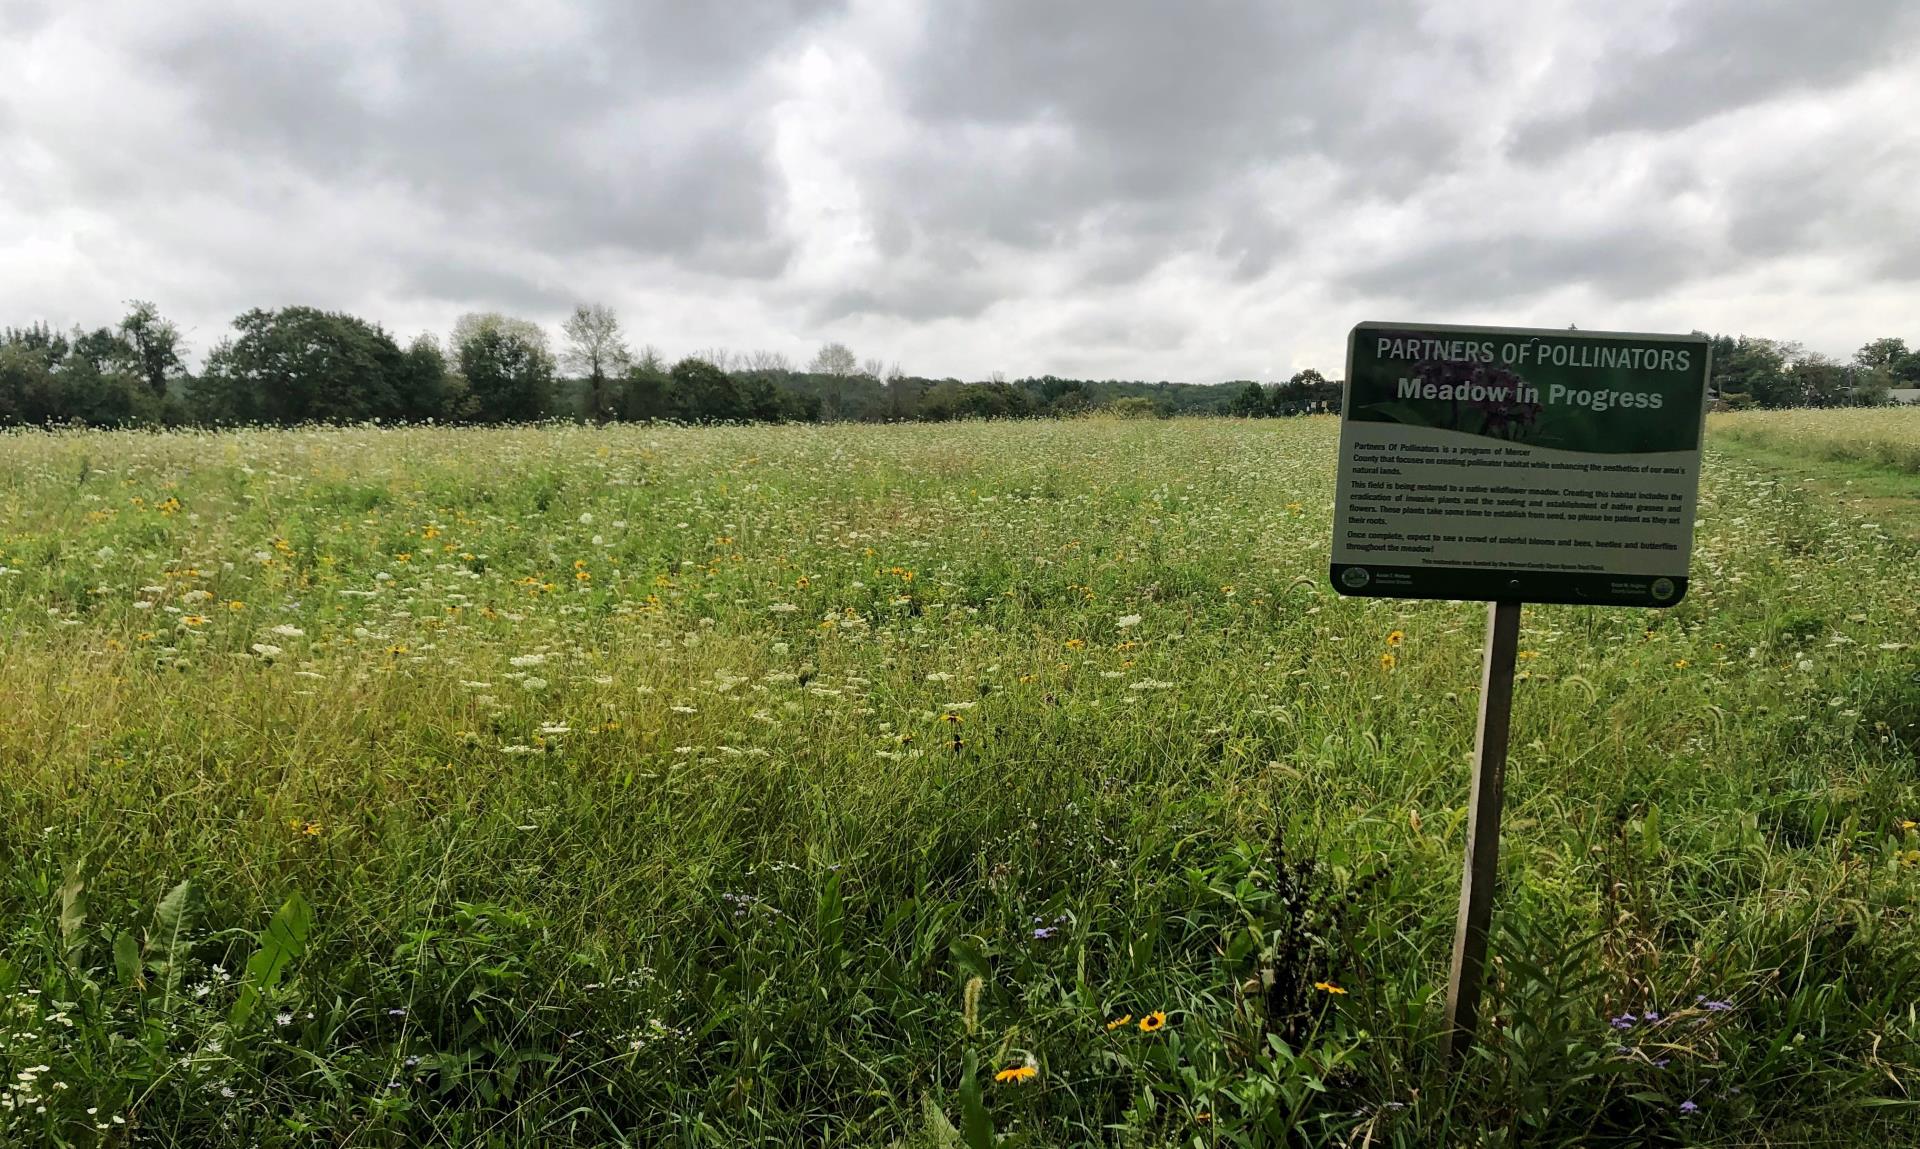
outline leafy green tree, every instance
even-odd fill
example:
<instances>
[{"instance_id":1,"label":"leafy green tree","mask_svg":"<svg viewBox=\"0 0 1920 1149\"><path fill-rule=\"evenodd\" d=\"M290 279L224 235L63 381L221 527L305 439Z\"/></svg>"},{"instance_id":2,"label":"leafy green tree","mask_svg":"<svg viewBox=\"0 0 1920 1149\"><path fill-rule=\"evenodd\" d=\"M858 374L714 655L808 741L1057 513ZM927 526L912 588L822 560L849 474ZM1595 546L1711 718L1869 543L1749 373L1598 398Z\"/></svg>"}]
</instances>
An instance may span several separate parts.
<instances>
[{"instance_id":1,"label":"leafy green tree","mask_svg":"<svg viewBox=\"0 0 1920 1149\"><path fill-rule=\"evenodd\" d=\"M129 347L134 366L154 396L163 397L167 394L168 384L184 371L182 338L176 324L161 317L154 303L134 299L128 305L130 309L119 325L119 333Z\"/></svg>"},{"instance_id":2,"label":"leafy green tree","mask_svg":"<svg viewBox=\"0 0 1920 1149\"><path fill-rule=\"evenodd\" d=\"M626 373L631 361L617 318L609 307L598 304L580 304L561 328L568 343L563 358L567 367L582 376L586 384L586 404L590 418L597 422L604 422L620 415L620 405L615 382Z\"/></svg>"},{"instance_id":3,"label":"leafy green tree","mask_svg":"<svg viewBox=\"0 0 1920 1149\"><path fill-rule=\"evenodd\" d=\"M1717 339L1714 343L1713 381L1721 395L1731 403L1738 404L1742 395L1761 407L1784 407L1796 405L1800 399L1799 386L1788 370L1790 363L1799 353L1798 346L1769 339L1742 335L1736 340Z\"/></svg>"},{"instance_id":4,"label":"leafy green tree","mask_svg":"<svg viewBox=\"0 0 1920 1149\"><path fill-rule=\"evenodd\" d=\"M1890 386L1909 387L1920 386L1920 350L1909 348L1903 338L1888 337L1875 340L1863 346L1855 355L1854 362L1861 367L1884 372Z\"/></svg>"},{"instance_id":5,"label":"leafy green tree","mask_svg":"<svg viewBox=\"0 0 1920 1149\"><path fill-rule=\"evenodd\" d=\"M1268 414L1268 399L1265 389L1256 381L1247 381L1244 386L1234 397L1229 408L1230 413L1237 416L1246 417L1262 416Z\"/></svg>"},{"instance_id":6,"label":"leafy green tree","mask_svg":"<svg viewBox=\"0 0 1920 1149\"><path fill-rule=\"evenodd\" d=\"M657 349L647 345L630 366L621 388L621 418L631 421L650 421L672 418L674 413L671 399L669 374Z\"/></svg>"},{"instance_id":7,"label":"leafy green tree","mask_svg":"<svg viewBox=\"0 0 1920 1149\"><path fill-rule=\"evenodd\" d=\"M453 338L454 352L465 389L462 406L462 418L486 423L532 421L544 417L551 408L555 365L543 331L534 323L493 313L463 315L456 324Z\"/></svg>"},{"instance_id":8,"label":"leafy green tree","mask_svg":"<svg viewBox=\"0 0 1920 1149\"><path fill-rule=\"evenodd\" d=\"M750 414L746 399L732 377L715 365L703 359L688 357L676 363L670 372L670 391L675 415L688 423L708 423L746 420Z\"/></svg>"},{"instance_id":9,"label":"leafy green tree","mask_svg":"<svg viewBox=\"0 0 1920 1149\"><path fill-rule=\"evenodd\" d=\"M47 425L57 423L82 423L92 426L117 426L158 420L159 404L145 390L131 370L128 347L115 330L104 328L89 332L76 327L71 333L60 333L43 323L0 333L0 424Z\"/></svg>"},{"instance_id":10,"label":"leafy green tree","mask_svg":"<svg viewBox=\"0 0 1920 1149\"><path fill-rule=\"evenodd\" d=\"M1796 405L1819 407L1832 407L1849 405L1852 395L1852 380L1848 368L1816 353L1808 353L1798 357L1789 368L1787 374Z\"/></svg>"},{"instance_id":11,"label":"leafy green tree","mask_svg":"<svg viewBox=\"0 0 1920 1149\"><path fill-rule=\"evenodd\" d=\"M339 422L402 418L406 413L396 389L403 358L400 349L382 328L350 315L297 306L278 310L252 309L233 320L238 336L217 346L194 389L195 405L203 416L220 422L257 420L285 425L307 422Z\"/></svg>"},{"instance_id":12,"label":"leafy green tree","mask_svg":"<svg viewBox=\"0 0 1920 1149\"><path fill-rule=\"evenodd\" d=\"M42 324L24 329L8 329L0 333L0 425L44 425L60 417L60 405L53 367L67 354L67 341Z\"/></svg>"},{"instance_id":13,"label":"leafy green tree","mask_svg":"<svg viewBox=\"0 0 1920 1149\"><path fill-rule=\"evenodd\" d=\"M422 333L416 337L403 354L395 382L400 417L408 421L417 422L448 417L450 395L447 360L436 337L429 333Z\"/></svg>"},{"instance_id":14,"label":"leafy green tree","mask_svg":"<svg viewBox=\"0 0 1920 1149\"><path fill-rule=\"evenodd\" d=\"M1112 401L1106 408L1110 413L1123 418L1165 418L1172 414L1153 399L1146 396L1122 396Z\"/></svg>"}]
</instances>

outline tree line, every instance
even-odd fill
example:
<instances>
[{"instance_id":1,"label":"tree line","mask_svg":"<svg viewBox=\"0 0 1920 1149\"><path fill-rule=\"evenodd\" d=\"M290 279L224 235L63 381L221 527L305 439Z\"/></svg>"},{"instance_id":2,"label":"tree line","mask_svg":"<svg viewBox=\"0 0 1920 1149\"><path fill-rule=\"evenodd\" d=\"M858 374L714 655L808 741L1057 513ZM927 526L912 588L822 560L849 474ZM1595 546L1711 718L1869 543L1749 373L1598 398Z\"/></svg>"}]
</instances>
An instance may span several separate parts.
<instances>
[{"instance_id":1,"label":"tree line","mask_svg":"<svg viewBox=\"0 0 1920 1149\"><path fill-rule=\"evenodd\" d=\"M1207 414L1265 417L1338 410L1342 385L1308 369L1275 386L1242 379L1215 384L1035 377L973 381L915 376L877 360L860 361L846 345L830 342L802 367L777 352L704 351L669 364L654 347L631 348L617 316L604 305L579 305L563 324L557 350L540 324L495 313L462 315L445 341L424 333L403 346L382 327L352 315L300 306L247 310L209 351L198 372L190 370L183 333L150 302L134 301L115 326L58 331L44 324L0 330L0 425L152 426L390 422L504 423L542 420L734 422L904 421L1067 416L1096 409L1142 417ZM1772 339L1714 336L1715 384L1728 406L1829 406L1885 402L1891 388L1920 387L1920 353L1896 338L1874 340L1843 364Z\"/></svg>"}]
</instances>

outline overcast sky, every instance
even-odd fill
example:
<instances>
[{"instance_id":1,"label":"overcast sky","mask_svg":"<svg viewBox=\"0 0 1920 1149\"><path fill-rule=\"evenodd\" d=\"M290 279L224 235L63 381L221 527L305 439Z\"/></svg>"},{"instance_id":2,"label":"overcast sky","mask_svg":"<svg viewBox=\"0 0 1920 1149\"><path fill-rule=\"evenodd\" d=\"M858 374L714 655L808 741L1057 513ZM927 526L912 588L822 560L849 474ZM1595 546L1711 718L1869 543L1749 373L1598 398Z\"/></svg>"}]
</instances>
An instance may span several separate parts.
<instances>
[{"instance_id":1,"label":"overcast sky","mask_svg":"<svg viewBox=\"0 0 1920 1149\"><path fill-rule=\"evenodd\" d=\"M801 361L828 338L922 374L979 378L991 372L1208 381L1340 370L1346 330L1361 318L1766 334L1842 357L1881 334L1920 340L1920 5L1908 0L1210 2L1206 0L797 0L247 4L0 0L0 322L111 323L128 297L150 298L186 328L197 357L243 308L301 303L355 312L407 338L472 310L499 310L555 325L577 300L612 304L635 340L676 356L707 347L780 350Z\"/></svg>"}]
</instances>

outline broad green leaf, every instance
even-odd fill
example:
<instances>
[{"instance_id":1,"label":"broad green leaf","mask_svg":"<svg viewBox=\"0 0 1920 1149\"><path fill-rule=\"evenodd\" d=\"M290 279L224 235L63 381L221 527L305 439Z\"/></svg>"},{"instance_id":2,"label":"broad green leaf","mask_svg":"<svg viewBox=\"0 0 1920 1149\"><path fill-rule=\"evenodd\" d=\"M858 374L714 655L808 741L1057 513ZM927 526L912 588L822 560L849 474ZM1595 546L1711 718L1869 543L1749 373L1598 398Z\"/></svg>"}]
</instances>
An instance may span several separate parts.
<instances>
[{"instance_id":1,"label":"broad green leaf","mask_svg":"<svg viewBox=\"0 0 1920 1149\"><path fill-rule=\"evenodd\" d=\"M240 978L240 994L226 1020L235 1031L245 1027L259 1005L259 1000L277 987L288 966L293 965L307 949L307 934L313 930L313 910L296 889L267 924L267 931L259 937L259 945L246 964L246 974Z\"/></svg>"},{"instance_id":2,"label":"broad green leaf","mask_svg":"<svg viewBox=\"0 0 1920 1149\"><path fill-rule=\"evenodd\" d=\"M58 892L60 906L59 925L63 944L70 954L80 944L82 931L87 918L87 907L85 874L86 856L82 855L70 864Z\"/></svg>"},{"instance_id":3,"label":"broad green leaf","mask_svg":"<svg viewBox=\"0 0 1920 1149\"><path fill-rule=\"evenodd\" d=\"M230 1027L236 1031L244 1028L262 997L278 984L288 967L302 955L312 924L312 910L296 890L275 914L259 939L258 947L247 963L239 993L229 1017Z\"/></svg>"},{"instance_id":4,"label":"broad green leaf","mask_svg":"<svg viewBox=\"0 0 1920 1149\"><path fill-rule=\"evenodd\" d=\"M191 878L185 878L157 903L145 950L147 967L160 976L163 989L163 1012L180 980L182 963L190 950L189 936L196 922L204 900L199 885Z\"/></svg>"},{"instance_id":5,"label":"broad green leaf","mask_svg":"<svg viewBox=\"0 0 1920 1149\"><path fill-rule=\"evenodd\" d=\"M959 1091L961 1106L961 1132L968 1149L993 1149L995 1138L992 1119L985 1106L978 1072L977 1055L969 1050L964 1056L963 1075Z\"/></svg>"},{"instance_id":6,"label":"broad green leaf","mask_svg":"<svg viewBox=\"0 0 1920 1149\"><path fill-rule=\"evenodd\" d=\"M114 967L122 985L138 988L144 987L138 944L131 931L121 930L116 937L113 944Z\"/></svg>"}]
</instances>

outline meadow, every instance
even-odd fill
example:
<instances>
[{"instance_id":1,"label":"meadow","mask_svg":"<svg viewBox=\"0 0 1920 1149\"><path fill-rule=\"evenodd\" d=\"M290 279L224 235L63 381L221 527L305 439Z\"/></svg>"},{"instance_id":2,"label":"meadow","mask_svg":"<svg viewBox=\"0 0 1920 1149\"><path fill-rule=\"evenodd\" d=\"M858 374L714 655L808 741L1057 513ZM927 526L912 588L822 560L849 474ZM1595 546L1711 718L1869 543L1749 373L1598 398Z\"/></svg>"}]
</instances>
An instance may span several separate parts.
<instances>
[{"instance_id":1,"label":"meadow","mask_svg":"<svg viewBox=\"0 0 1920 1149\"><path fill-rule=\"evenodd\" d=\"M1920 1070L1920 570L1914 540L1726 445L1773 434L1808 456L1860 433L1844 413L1714 418L1688 599L1669 611L1526 608L1484 1039L1457 1073L1439 1055L1485 615L1479 604L1342 600L1325 584L1335 425L1330 419L1081 421L865 427L402 429L0 434L0 1143L11 1145L1399 1145L1892 1144L1910 1141ZM1920 415L1873 413L1870 431L1920 441Z\"/></svg>"}]
</instances>

